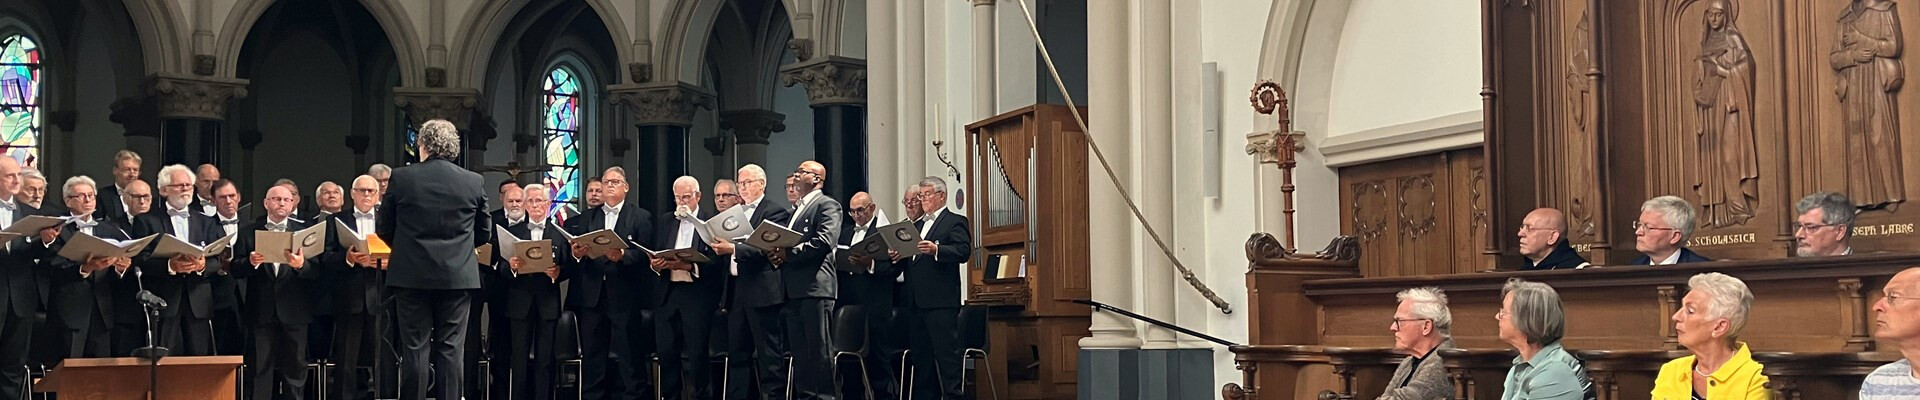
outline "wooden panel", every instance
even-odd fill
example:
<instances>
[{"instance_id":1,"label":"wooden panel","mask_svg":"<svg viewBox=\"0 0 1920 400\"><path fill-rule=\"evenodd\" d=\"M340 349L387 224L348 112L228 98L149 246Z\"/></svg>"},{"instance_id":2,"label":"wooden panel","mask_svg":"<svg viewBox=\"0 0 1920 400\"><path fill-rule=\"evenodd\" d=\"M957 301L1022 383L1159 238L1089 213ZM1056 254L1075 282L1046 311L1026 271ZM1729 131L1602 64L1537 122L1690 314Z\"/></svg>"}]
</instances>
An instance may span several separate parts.
<instances>
[{"instance_id":1,"label":"wooden panel","mask_svg":"<svg viewBox=\"0 0 1920 400\"><path fill-rule=\"evenodd\" d=\"M1360 267L1364 276L1384 277L1471 272L1489 266L1493 258L1484 254L1483 249L1489 239L1487 219L1484 160L1479 149L1467 149L1399 159L1340 169L1342 229L1360 240Z\"/></svg>"}]
</instances>

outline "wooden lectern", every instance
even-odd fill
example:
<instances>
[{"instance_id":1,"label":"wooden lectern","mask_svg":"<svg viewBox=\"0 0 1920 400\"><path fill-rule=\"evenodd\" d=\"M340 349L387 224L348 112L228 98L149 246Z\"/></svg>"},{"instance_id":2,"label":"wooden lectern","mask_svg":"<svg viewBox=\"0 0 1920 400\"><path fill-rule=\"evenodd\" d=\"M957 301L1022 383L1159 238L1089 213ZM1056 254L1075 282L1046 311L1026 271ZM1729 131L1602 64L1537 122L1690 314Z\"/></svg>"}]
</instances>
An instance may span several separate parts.
<instances>
[{"instance_id":1,"label":"wooden lectern","mask_svg":"<svg viewBox=\"0 0 1920 400\"><path fill-rule=\"evenodd\" d=\"M122 358L93 358L64 360L33 387L34 392L52 392L62 398L77 399L142 399L147 397L153 367L139 358L126 357ZM237 400L236 392L239 366L243 363L241 356L210 356L161 358L157 370L157 400Z\"/></svg>"}]
</instances>

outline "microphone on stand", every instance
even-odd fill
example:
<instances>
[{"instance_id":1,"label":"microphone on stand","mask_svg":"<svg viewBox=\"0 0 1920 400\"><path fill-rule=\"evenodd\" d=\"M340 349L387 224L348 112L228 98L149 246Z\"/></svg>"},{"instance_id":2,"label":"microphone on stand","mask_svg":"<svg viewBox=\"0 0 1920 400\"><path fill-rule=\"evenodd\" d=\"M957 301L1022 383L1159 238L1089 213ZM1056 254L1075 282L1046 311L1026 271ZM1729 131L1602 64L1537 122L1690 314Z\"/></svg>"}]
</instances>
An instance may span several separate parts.
<instances>
[{"instance_id":1,"label":"microphone on stand","mask_svg":"<svg viewBox=\"0 0 1920 400\"><path fill-rule=\"evenodd\" d=\"M163 299L144 288L144 281L142 277L142 270L138 267L133 267L136 283L139 289L135 299L146 309L147 331L147 338L148 346L133 350L134 356L149 363L149 385L148 398L158 399L158 386L157 372L160 359L166 357L169 351L167 348L158 346L155 341L156 332L158 328L155 324L155 320L159 319L159 313L168 306Z\"/></svg>"}]
</instances>

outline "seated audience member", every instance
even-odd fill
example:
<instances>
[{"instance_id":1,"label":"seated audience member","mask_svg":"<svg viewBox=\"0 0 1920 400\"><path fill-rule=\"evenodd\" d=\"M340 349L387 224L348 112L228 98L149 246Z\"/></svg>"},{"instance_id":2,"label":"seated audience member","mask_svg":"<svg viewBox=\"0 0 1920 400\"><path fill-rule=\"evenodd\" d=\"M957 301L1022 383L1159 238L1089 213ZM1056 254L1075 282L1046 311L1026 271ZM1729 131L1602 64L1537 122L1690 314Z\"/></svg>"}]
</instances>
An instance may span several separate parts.
<instances>
[{"instance_id":1,"label":"seated audience member","mask_svg":"<svg viewBox=\"0 0 1920 400\"><path fill-rule=\"evenodd\" d=\"M1914 374L1913 361L1920 356L1920 303L1910 297L1920 295L1920 267L1904 269L1892 278L1883 289L1883 295L1874 305L1873 309L1878 316L1874 336L1881 343L1895 346L1904 359L1877 368L1865 378L1857 397L1862 400L1920 399L1920 379Z\"/></svg>"},{"instance_id":2,"label":"seated audience member","mask_svg":"<svg viewBox=\"0 0 1920 400\"><path fill-rule=\"evenodd\" d=\"M1851 201L1843 195L1831 192L1819 192L1804 197L1796 204L1797 216L1794 228L1796 242L1795 253L1797 257L1811 257L1849 255L1853 253L1849 244L1855 219L1856 209Z\"/></svg>"},{"instance_id":3,"label":"seated audience member","mask_svg":"<svg viewBox=\"0 0 1920 400\"><path fill-rule=\"evenodd\" d=\"M1762 374L1763 366L1752 359L1747 345L1736 340L1747 319L1753 300L1753 295L1741 280L1719 273L1702 273L1689 278L1688 293L1671 319L1674 323L1679 343L1694 354L1667 362L1659 371L1651 394L1653 400L1726 399L1769 399L1770 393L1767 384L1768 378Z\"/></svg>"},{"instance_id":4,"label":"seated audience member","mask_svg":"<svg viewBox=\"0 0 1920 400\"><path fill-rule=\"evenodd\" d=\"M1405 290L1397 294L1399 303L1389 327L1394 336L1394 352L1410 355L1398 365L1380 400L1417 400L1450 399L1454 393L1452 382L1447 373L1442 357L1436 353L1438 349L1455 347L1450 337L1451 316L1444 291L1434 287L1423 287Z\"/></svg>"},{"instance_id":5,"label":"seated audience member","mask_svg":"<svg viewBox=\"0 0 1920 400\"><path fill-rule=\"evenodd\" d=\"M1670 265L1682 263L1706 262L1711 260L1683 247L1695 230L1695 217L1693 205L1676 196L1659 196L1643 203L1639 219L1632 224L1636 238L1635 248L1644 255L1632 261L1631 265Z\"/></svg>"},{"instance_id":6,"label":"seated audience member","mask_svg":"<svg viewBox=\"0 0 1920 400\"><path fill-rule=\"evenodd\" d=\"M1560 298L1553 288L1543 283L1512 279L1502 289L1502 307L1496 315L1499 338L1517 349L1520 355L1513 360L1505 382L1502 400L1538 400L1542 399L1579 400L1593 397L1594 389L1580 361L1565 350L1560 343L1564 335L1565 317Z\"/></svg>"},{"instance_id":7,"label":"seated audience member","mask_svg":"<svg viewBox=\"0 0 1920 400\"><path fill-rule=\"evenodd\" d=\"M1561 211L1551 208L1539 208L1529 213L1525 218L1518 232L1520 253L1526 258L1521 270L1579 269L1589 266L1588 261L1576 253L1574 249L1564 237L1567 227L1564 215Z\"/></svg>"}]
</instances>

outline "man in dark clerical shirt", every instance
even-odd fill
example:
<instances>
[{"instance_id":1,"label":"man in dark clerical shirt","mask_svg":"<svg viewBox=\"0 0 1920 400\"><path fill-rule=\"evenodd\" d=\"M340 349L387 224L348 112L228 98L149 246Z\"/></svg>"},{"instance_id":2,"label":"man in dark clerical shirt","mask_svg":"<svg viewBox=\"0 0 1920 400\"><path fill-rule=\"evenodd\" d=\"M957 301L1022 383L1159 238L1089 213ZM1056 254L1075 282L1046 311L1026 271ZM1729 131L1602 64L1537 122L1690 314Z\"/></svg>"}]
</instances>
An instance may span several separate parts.
<instances>
[{"instance_id":1,"label":"man in dark clerical shirt","mask_svg":"<svg viewBox=\"0 0 1920 400\"><path fill-rule=\"evenodd\" d=\"M1567 226L1564 214L1559 210L1551 208L1539 208L1529 213L1525 218L1518 232L1519 240L1519 252L1526 258L1521 270L1579 269L1590 265L1587 260L1577 254L1564 236Z\"/></svg>"}]
</instances>

